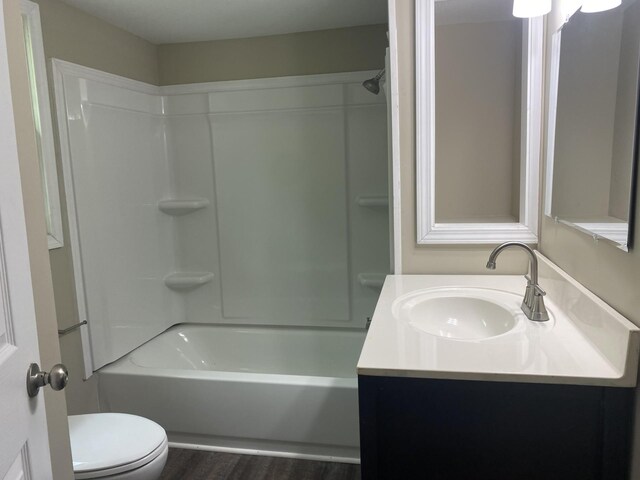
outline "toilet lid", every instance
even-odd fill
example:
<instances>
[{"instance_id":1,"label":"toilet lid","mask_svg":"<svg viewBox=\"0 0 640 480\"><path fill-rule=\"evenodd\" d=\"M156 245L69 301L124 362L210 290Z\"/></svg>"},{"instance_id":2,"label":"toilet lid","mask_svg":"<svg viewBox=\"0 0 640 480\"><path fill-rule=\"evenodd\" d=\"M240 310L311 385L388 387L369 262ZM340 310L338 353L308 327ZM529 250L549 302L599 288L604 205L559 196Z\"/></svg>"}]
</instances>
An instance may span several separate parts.
<instances>
[{"instance_id":1,"label":"toilet lid","mask_svg":"<svg viewBox=\"0 0 640 480\"><path fill-rule=\"evenodd\" d=\"M148 419L134 415L115 413L100 413L96 414L77 415L69 416L69 425L74 472L83 472L108 469L133 463L149 455L166 441L166 433L160 425Z\"/></svg>"}]
</instances>

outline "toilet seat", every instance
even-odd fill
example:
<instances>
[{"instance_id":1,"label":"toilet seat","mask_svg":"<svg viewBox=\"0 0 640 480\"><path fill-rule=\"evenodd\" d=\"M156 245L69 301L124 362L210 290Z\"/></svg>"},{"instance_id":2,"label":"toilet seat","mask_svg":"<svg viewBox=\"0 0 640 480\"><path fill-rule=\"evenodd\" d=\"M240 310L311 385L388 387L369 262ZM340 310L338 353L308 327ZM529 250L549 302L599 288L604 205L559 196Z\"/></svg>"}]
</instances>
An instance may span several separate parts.
<instances>
[{"instance_id":1,"label":"toilet seat","mask_svg":"<svg viewBox=\"0 0 640 480\"><path fill-rule=\"evenodd\" d=\"M69 423L74 474L76 479L88 479L108 477L119 478L119 476L153 463L155 461L163 464L159 467L160 471L164 465L168 449L166 433L163 428L151 420L134 415L111 413L100 413L84 415L69 416Z\"/></svg>"}]
</instances>

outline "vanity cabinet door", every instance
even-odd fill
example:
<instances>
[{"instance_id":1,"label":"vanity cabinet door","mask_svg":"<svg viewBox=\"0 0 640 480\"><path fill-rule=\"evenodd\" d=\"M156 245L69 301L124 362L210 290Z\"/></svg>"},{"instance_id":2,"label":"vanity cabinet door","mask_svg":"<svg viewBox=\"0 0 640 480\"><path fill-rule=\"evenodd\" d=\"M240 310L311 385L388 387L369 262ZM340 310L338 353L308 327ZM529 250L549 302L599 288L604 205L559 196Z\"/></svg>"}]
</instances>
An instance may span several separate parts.
<instances>
[{"instance_id":1,"label":"vanity cabinet door","mask_svg":"<svg viewBox=\"0 0 640 480\"><path fill-rule=\"evenodd\" d=\"M398 378L359 376L362 480L432 479L443 480L625 480L628 476L633 389L513 383Z\"/></svg>"}]
</instances>

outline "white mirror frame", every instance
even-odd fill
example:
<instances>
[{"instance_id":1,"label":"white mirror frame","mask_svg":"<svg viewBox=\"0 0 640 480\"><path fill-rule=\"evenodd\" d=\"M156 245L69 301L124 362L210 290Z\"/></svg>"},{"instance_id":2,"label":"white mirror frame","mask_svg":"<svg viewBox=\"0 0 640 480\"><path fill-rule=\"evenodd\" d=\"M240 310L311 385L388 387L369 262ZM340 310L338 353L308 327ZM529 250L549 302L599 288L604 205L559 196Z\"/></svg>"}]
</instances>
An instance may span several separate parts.
<instances>
[{"instance_id":1,"label":"white mirror frame","mask_svg":"<svg viewBox=\"0 0 640 480\"><path fill-rule=\"evenodd\" d=\"M45 214L47 218L47 237L49 250L63 247L63 233L54 140L44 48L38 4L28 0L20 0L21 15L28 26L31 45L33 78L37 98L38 112L34 112L34 123L36 113L38 113L40 124L40 163L42 168L41 175L43 175L43 191L45 203Z\"/></svg>"},{"instance_id":2,"label":"white mirror frame","mask_svg":"<svg viewBox=\"0 0 640 480\"><path fill-rule=\"evenodd\" d=\"M416 0L416 160L417 244L492 244L507 241L519 241L527 243L537 243L538 233L538 221L543 99L544 23L543 17L529 19L524 30L523 55L523 84L522 103L528 107L522 109L520 201L520 223L437 223L435 216L435 6L436 0Z\"/></svg>"},{"instance_id":3,"label":"white mirror frame","mask_svg":"<svg viewBox=\"0 0 640 480\"><path fill-rule=\"evenodd\" d=\"M555 132L556 124L557 102L558 89L561 39L561 29L552 34L549 68L549 85L548 102L547 121L546 144L545 192L544 201L544 215L551 217L553 171L554 167Z\"/></svg>"}]
</instances>

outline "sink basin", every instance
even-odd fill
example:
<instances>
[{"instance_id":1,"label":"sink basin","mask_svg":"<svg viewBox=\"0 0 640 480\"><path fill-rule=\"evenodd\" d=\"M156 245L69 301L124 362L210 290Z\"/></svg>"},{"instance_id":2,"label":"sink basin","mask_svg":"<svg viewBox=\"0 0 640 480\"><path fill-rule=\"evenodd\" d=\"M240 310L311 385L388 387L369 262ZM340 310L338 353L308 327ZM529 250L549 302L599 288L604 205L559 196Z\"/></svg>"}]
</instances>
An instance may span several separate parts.
<instances>
[{"instance_id":1,"label":"sink basin","mask_svg":"<svg viewBox=\"0 0 640 480\"><path fill-rule=\"evenodd\" d=\"M430 334L446 338L474 340L491 338L510 332L517 324L518 318L522 316L519 307L520 298L508 293L477 289L447 289L443 290L427 291L399 299L393 309L396 317L407 322L415 328Z\"/></svg>"}]
</instances>

